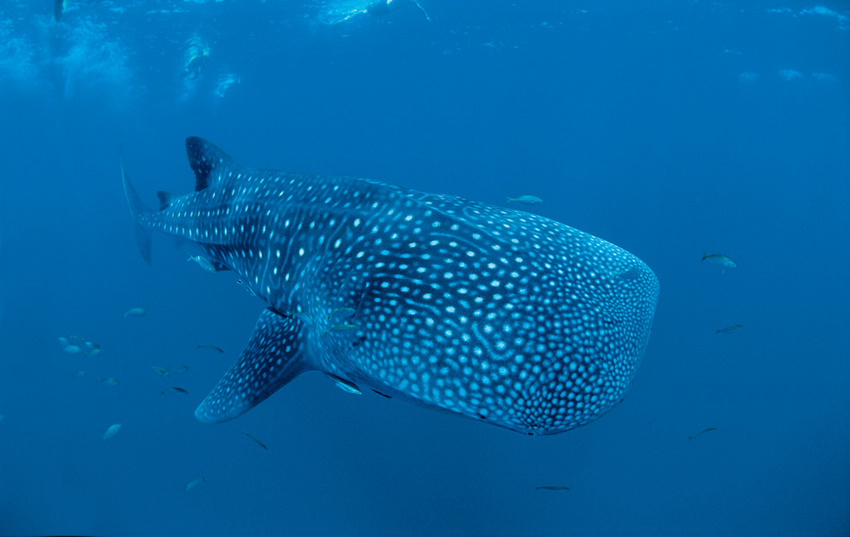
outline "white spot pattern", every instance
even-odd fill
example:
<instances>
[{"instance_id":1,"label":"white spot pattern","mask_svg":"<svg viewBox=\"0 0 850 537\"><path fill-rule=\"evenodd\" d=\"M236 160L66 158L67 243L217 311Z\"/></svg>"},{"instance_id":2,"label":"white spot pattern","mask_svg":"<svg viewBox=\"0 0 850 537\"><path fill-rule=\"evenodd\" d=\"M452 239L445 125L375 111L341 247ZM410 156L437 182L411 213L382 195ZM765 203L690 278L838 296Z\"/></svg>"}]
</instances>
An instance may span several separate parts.
<instances>
[{"instance_id":1,"label":"white spot pattern","mask_svg":"<svg viewBox=\"0 0 850 537\"><path fill-rule=\"evenodd\" d=\"M650 269L635 256L596 237L542 217L447 196L423 194L364 179L326 177L243 168L209 144L192 168L211 172L207 187L177 199L162 211L141 215L142 226L195 240L215 262L236 271L276 311L305 320L298 330L300 359L310 366L389 395L455 412L529 434L553 434L588 423L616 404L630 383L646 346L658 294L658 281ZM268 395L254 372L230 377L224 388ZM333 312L349 308L355 310L342 319ZM293 349L292 335L277 333ZM266 357L268 364L280 359L279 351ZM337 324L351 328L330 330Z\"/></svg>"}]
</instances>

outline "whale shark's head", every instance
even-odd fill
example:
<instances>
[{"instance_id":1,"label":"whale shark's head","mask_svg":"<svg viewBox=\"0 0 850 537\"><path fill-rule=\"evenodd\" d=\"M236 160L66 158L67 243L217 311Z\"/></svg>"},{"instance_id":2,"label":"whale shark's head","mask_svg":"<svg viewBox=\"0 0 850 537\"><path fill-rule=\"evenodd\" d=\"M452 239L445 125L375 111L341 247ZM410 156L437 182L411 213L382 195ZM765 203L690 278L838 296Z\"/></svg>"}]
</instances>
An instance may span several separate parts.
<instances>
[{"instance_id":1,"label":"whale shark's head","mask_svg":"<svg viewBox=\"0 0 850 537\"><path fill-rule=\"evenodd\" d=\"M659 282L649 267L631 253L586 233L563 226L563 237L566 245L552 250L525 265L529 273L529 284L510 295L511 301L498 301L491 306L496 318L512 323L501 328L511 352L504 363L494 362L494 367L508 367L508 378L502 384L506 401L503 418L492 416L490 420L527 434L552 434L572 429L595 420L621 401L635 374L647 346L659 292Z\"/></svg>"},{"instance_id":2,"label":"whale shark's head","mask_svg":"<svg viewBox=\"0 0 850 537\"><path fill-rule=\"evenodd\" d=\"M570 280L563 285L568 291L555 298L551 338L560 342L549 366L558 370L557 360L561 360L566 374L559 376L559 386L549 394L553 399L546 404L563 409L565 430L591 422L620 402L631 383L647 347L659 292L659 282L651 269L636 257L620 248L582 233L584 241L595 244L598 249L584 259L572 257L566 265L572 268Z\"/></svg>"},{"instance_id":3,"label":"whale shark's head","mask_svg":"<svg viewBox=\"0 0 850 537\"><path fill-rule=\"evenodd\" d=\"M647 345L659 289L654 273L634 255L601 239L554 221L519 211L489 207L455 198L425 195L421 199L426 207L387 224L394 233L355 274L354 280L365 284L352 322L360 328L349 335L359 343L352 356L359 369L339 372L361 384L379 377L382 391L529 434L554 434L589 423L619 402L632 380Z\"/></svg>"}]
</instances>

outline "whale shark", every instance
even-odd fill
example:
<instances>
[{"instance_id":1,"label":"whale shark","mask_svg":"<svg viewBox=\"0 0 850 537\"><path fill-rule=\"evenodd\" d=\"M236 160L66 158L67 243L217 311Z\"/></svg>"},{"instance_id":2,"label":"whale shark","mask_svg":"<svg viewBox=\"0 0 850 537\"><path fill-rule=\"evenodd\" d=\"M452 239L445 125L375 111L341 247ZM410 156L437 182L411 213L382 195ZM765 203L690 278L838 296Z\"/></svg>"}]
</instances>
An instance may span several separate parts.
<instances>
[{"instance_id":1,"label":"whale shark","mask_svg":"<svg viewBox=\"0 0 850 537\"><path fill-rule=\"evenodd\" d=\"M234 271L248 291L266 303L250 339L235 363L194 412L201 422L216 423L239 417L305 371L321 371L348 393L366 390L421 406L443 410L529 435L555 434L582 426L598 418L621 401L646 350L660 287L653 271L636 256L608 242L545 217L450 196L425 193L368 179L314 175L245 167L206 140L192 136L186 140L187 156L195 178L195 191L179 197L160 191L158 211L146 206L120 166L141 256L150 263L152 230L194 243L213 271Z\"/></svg>"}]
</instances>

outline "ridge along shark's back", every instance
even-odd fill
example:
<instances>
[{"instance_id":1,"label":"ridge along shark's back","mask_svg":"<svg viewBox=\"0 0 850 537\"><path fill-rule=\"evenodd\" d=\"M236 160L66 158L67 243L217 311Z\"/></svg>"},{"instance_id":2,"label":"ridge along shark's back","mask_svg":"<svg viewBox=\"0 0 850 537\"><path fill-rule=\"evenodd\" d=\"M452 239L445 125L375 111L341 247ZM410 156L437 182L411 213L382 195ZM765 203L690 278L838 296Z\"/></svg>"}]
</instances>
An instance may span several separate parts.
<instances>
[{"instance_id":1,"label":"ridge along shark's back","mask_svg":"<svg viewBox=\"0 0 850 537\"><path fill-rule=\"evenodd\" d=\"M124 174L125 190L136 222L139 247L149 260L149 230L157 230L195 241L215 270L235 270L252 293L267 302L250 341L236 363L195 412L203 422L225 421L244 413L305 370L321 370L346 391L360 393L361 387L421 405L444 409L528 434L553 434L586 424L616 405L631 382L647 343L658 294L658 279L637 257L605 241L543 217L445 196L423 194L368 180L285 173L241 167L209 142L189 137L186 148L196 177L196 192L180 197L160 194L160 211L147 211Z\"/></svg>"}]
</instances>

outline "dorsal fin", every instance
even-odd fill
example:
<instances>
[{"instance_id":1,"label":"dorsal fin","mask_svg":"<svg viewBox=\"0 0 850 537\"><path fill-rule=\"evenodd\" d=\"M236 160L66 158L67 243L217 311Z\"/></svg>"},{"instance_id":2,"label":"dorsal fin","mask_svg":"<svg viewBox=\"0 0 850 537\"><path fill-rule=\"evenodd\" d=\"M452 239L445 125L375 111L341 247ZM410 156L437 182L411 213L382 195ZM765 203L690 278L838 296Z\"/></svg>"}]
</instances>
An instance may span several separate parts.
<instances>
[{"instance_id":1,"label":"dorsal fin","mask_svg":"<svg viewBox=\"0 0 850 537\"><path fill-rule=\"evenodd\" d=\"M172 204L174 197L172 193L165 191L158 191L157 195L159 202L159 210L161 211L167 208Z\"/></svg>"},{"instance_id":2,"label":"dorsal fin","mask_svg":"<svg viewBox=\"0 0 850 537\"><path fill-rule=\"evenodd\" d=\"M213 144L199 137L188 137L186 141L187 156L191 167L195 173L196 181L195 191L203 190L218 180L224 169L235 166L229 156Z\"/></svg>"}]
</instances>

